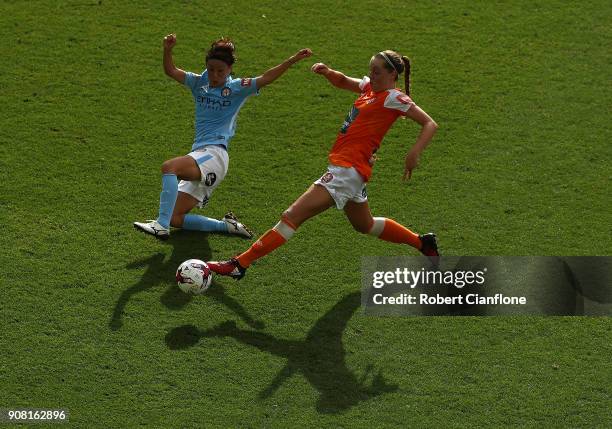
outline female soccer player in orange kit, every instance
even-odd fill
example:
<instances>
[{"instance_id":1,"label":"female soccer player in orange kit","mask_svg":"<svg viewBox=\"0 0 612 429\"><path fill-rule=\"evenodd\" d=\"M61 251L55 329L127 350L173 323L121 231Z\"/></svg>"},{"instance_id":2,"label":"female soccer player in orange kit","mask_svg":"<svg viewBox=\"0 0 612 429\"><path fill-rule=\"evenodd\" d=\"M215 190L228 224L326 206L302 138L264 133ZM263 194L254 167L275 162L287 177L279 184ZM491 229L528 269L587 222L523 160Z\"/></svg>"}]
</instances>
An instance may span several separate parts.
<instances>
[{"instance_id":1,"label":"female soccer player in orange kit","mask_svg":"<svg viewBox=\"0 0 612 429\"><path fill-rule=\"evenodd\" d=\"M419 250L426 256L438 256L436 236L432 233L418 235L391 219L371 216L365 186L371 175L375 153L386 133L399 116L406 116L419 124L422 128L416 142L405 157L404 180L408 179L418 164L420 154L430 142L437 129L437 123L410 99L410 63L408 58L388 49L378 53L370 59L369 75L360 80L346 76L322 63L312 65L312 71L323 76L335 87L355 92L359 94L337 137L329 156L330 164L326 173L319 179L282 214L280 221L245 252L227 261L212 261L208 263L213 272L238 279L242 278L252 262L266 255L285 243L303 222L335 205L344 211L355 230L395 243L407 244ZM405 71L405 94L395 86L398 76Z\"/></svg>"}]
</instances>

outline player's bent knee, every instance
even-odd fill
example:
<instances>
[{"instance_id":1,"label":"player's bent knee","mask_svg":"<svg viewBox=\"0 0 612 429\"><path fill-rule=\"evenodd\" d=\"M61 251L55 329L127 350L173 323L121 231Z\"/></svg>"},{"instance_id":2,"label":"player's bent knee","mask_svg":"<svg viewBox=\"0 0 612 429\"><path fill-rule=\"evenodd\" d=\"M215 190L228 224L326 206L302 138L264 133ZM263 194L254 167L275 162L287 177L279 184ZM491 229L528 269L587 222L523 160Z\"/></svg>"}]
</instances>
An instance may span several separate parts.
<instances>
[{"instance_id":1,"label":"player's bent knee","mask_svg":"<svg viewBox=\"0 0 612 429\"><path fill-rule=\"evenodd\" d=\"M163 164L162 162L161 171L164 174L174 173L173 168L173 163L170 161L165 161Z\"/></svg>"}]
</instances>

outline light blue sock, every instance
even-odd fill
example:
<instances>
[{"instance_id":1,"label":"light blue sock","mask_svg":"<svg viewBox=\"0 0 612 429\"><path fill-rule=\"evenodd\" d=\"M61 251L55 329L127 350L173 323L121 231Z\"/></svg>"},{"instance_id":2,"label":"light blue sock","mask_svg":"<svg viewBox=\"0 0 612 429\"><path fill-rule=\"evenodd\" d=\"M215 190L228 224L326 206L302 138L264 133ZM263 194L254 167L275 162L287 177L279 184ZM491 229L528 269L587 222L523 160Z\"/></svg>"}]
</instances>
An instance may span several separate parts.
<instances>
[{"instance_id":1,"label":"light blue sock","mask_svg":"<svg viewBox=\"0 0 612 429\"><path fill-rule=\"evenodd\" d=\"M191 214L185 215L183 224L182 228L188 230L193 230L207 232L215 232L228 233L228 228L225 222L199 215Z\"/></svg>"},{"instance_id":2,"label":"light blue sock","mask_svg":"<svg viewBox=\"0 0 612 429\"><path fill-rule=\"evenodd\" d=\"M163 174L162 179L162 190L160 194L160 202L159 215L157 221L166 228L169 228L171 216L172 216L178 193L178 180L176 174Z\"/></svg>"}]
</instances>

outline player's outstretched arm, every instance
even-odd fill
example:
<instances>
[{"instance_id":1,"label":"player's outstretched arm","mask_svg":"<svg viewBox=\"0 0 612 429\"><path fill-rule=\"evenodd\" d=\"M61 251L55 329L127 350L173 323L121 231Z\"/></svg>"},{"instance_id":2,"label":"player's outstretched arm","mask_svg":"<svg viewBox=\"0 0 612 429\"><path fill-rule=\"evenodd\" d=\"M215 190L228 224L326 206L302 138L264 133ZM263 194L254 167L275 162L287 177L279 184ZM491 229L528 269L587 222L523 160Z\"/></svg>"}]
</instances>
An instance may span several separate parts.
<instances>
[{"instance_id":1,"label":"player's outstretched arm","mask_svg":"<svg viewBox=\"0 0 612 429\"><path fill-rule=\"evenodd\" d=\"M183 69L177 68L174 64L172 52L173 47L176 45L176 34L172 33L164 37L163 42L164 49L163 60L164 71L166 75L172 78L181 84L184 83L186 73Z\"/></svg>"},{"instance_id":2,"label":"player's outstretched arm","mask_svg":"<svg viewBox=\"0 0 612 429\"><path fill-rule=\"evenodd\" d=\"M358 93L362 90L359 88L360 80L358 79L349 77L338 71L332 69L323 63L315 63L311 69L314 73L323 75L333 86L343 89Z\"/></svg>"},{"instance_id":3,"label":"player's outstretched arm","mask_svg":"<svg viewBox=\"0 0 612 429\"><path fill-rule=\"evenodd\" d=\"M420 155L431 141L438 127L437 123L424 111L416 105L413 105L407 112L406 116L421 125L422 128L416 142L406 156L405 161L405 168L403 178L405 180L411 178L412 172L418 165Z\"/></svg>"},{"instance_id":4,"label":"player's outstretched arm","mask_svg":"<svg viewBox=\"0 0 612 429\"><path fill-rule=\"evenodd\" d=\"M290 68L294 64L305 58L312 56L312 51L307 48L300 50L294 55L289 58L282 63L272 68L267 71L262 75L256 78L257 89L260 89L276 80Z\"/></svg>"}]
</instances>

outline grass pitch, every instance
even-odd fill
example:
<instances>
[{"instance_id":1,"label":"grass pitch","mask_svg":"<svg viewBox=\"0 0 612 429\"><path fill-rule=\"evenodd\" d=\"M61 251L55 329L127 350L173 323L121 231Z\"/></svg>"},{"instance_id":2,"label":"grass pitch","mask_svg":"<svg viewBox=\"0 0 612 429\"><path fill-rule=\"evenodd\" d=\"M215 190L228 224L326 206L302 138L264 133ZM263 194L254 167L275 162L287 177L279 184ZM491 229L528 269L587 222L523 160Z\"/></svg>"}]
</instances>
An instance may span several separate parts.
<instances>
[{"instance_id":1,"label":"grass pitch","mask_svg":"<svg viewBox=\"0 0 612 429\"><path fill-rule=\"evenodd\" d=\"M360 259L362 255L399 255L411 251L355 233L341 213L331 210L304 225L285 247L257 263L241 283L219 278L208 296L189 299L173 283L174 270L183 259L230 257L249 244L233 237L179 232L164 244L132 231L131 222L156 216L160 186L159 165L166 159L188 153L193 137L193 107L190 92L163 76L161 39L167 33L176 32L175 64L187 70L202 71L205 48L221 34L234 37L238 50L237 76L255 76L304 47L313 48L317 60L357 78L365 74L371 54L392 48L412 58L413 97L441 126L409 185L401 181L403 157L418 133L417 125L399 120L386 137L368 190L374 215L392 217L417 231L436 231L446 255L610 255L611 243L610 23L612 10L609 2L371 2L236 2L214 5L188 1L136 3L82 0L3 3L0 7L2 114L0 118L0 218L2 222L0 341L0 408L65 408L75 427L380 427L459 427L463 426L610 427L611 326L609 318L369 318L359 313ZM219 218L230 208L260 235L272 226L285 208L325 171L327 152L354 97L309 72L310 62L302 62L244 106L230 151L230 172L202 214Z\"/></svg>"}]
</instances>

